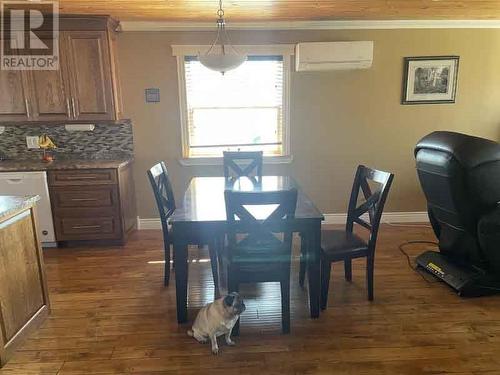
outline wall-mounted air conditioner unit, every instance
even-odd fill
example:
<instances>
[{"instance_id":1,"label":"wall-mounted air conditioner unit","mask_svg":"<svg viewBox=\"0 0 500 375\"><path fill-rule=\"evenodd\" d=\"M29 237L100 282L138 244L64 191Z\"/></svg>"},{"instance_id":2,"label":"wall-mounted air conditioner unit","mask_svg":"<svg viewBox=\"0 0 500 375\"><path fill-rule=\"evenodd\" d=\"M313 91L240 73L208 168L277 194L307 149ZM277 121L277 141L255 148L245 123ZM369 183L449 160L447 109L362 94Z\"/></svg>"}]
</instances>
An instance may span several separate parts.
<instances>
[{"instance_id":1,"label":"wall-mounted air conditioner unit","mask_svg":"<svg viewBox=\"0 0 500 375\"><path fill-rule=\"evenodd\" d=\"M373 41L357 41L355 42L323 42L301 43L297 43L295 52L296 60L296 71L318 71L337 70L360 69L366 69L371 67L373 59Z\"/></svg>"}]
</instances>

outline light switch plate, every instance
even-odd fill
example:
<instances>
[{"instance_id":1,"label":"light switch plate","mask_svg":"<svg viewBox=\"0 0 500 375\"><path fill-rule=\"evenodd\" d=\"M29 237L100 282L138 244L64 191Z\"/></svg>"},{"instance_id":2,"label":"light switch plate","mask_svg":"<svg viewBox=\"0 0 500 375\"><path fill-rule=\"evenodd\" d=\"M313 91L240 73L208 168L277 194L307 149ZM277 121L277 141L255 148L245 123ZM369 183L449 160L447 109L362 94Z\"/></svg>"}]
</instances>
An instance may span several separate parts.
<instances>
[{"instance_id":1,"label":"light switch plate","mask_svg":"<svg viewBox=\"0 0 500 375\"><path fill-rule=\"evenodd\" d=\"M158 88L149 88L145 89L145 95L146 103L156 103L160 102L160 89Z\"/></svg>"},{"instance_id":2,"label":"light switch plate","mask_svg":"<svg viewBox=\"0 0 500 375\"><path fill-rule=\"evenodd\" d=\"M38 142L39 138L38 136L27 136L26 139L27 148L30 149L39 149L40 147Z\"/></svg>"}]
</instances>

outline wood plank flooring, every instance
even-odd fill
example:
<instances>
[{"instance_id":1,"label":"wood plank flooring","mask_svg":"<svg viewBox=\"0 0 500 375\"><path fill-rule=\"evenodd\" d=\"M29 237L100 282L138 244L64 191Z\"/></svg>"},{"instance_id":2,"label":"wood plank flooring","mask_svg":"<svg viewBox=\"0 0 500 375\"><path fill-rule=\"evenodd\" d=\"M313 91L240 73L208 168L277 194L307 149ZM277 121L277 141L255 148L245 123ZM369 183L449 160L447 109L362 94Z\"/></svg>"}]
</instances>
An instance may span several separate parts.
<instances>
[{"instance_id":1,"label":"wood plank flooring","mask_svg":"<svg viewBox=\"0 0 500 375\"><path fill-rule=\"evenodd\" d=\"M280 308L279 285L263 284L243 288L242 293L246 300L247 310L242 317L241 333L234 348L222 344L220 356L213 356L208 345L199 344L185 334L189 324L179 326L175 321L175 286L162 287L162 244L160 231L143 231L135 233L125 248L59 249L46 250L45 255L52 307L52 314L35 335L26 342L0 373L25 375L34 374L206 374L223 372L234 374L500 374L500 296L472 299L459 298L443 284L425 281L407 266L406 259L398 250L398 244L406 240L433 239L430 229L421 227L398 227L383 225L380 233L375 272L375 301L371 304L366 298L363 260L353 262L353 283L344 282L341 264L334 267L328 307L317 320L311 320L308 315L307 290L298 286L297 248L292 273L292 334L284 336L280 331ZM190 248L189 316L193 319L199 307L213 299L213 285L207 251ZM406 249L413 257L429 247L413 244Z\"/></svg>"}]
</instances>

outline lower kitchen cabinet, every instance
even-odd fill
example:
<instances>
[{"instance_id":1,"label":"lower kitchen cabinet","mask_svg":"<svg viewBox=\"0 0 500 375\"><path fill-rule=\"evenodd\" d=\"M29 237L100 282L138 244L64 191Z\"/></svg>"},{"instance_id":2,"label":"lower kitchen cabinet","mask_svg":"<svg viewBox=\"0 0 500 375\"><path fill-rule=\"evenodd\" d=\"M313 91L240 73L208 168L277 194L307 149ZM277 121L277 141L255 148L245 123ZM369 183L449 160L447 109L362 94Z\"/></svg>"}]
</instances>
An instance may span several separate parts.
<instances>
[{"instance_id":1,"label":"lower kitchen cabinet","mask_svg":"<svg viewBox=\"0 0 500 375\"><path fill-rule=\"evenodd\" d=\"M136 222L136 214L134 190L132 175L132 167L130 163L115 169L93 169L57 170L49 171L48 177L56 239L61 244L80 243L84 241L88 244L111 243L124 244L129 232L135 228Z\"/></svg>"},{"instance_id":2,"label":"lower kitchen cabinet","mask_svg":"<svg viewBox=\"0 0 500 375\"><path fill-rule=\"evenodd\" d=\"M12 355L16 347L20 345L43 321L49 313L49 300L41 247L37 233L33 203L23 202L21 208L4 216L0 215L0 367L4 365ZM0 208L4 208L14 200L24 200L24 198L0 197Z\"/></svg>"}]
</instances>

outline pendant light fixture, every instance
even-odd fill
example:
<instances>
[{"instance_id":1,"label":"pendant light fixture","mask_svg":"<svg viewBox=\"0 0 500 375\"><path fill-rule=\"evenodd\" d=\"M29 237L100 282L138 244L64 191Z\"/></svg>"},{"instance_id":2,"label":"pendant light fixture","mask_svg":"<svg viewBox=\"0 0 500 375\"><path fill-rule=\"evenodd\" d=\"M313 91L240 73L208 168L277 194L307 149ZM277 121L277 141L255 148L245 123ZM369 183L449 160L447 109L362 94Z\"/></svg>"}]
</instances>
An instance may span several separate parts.
<instances>
[{"instance_id":1,"label":"pendant light fixture","mask_svg":"<svg viewBox=\"0 0 500 375\"><path fill-rule=\"evenodd\" d=\"M223 74L228 71L236 68L246 61L246 56L238 53L231 43L225 27L224 11L222 4L222 0L219 0L219 8L217 12L218 17L217 22L217 35L215 40L211 46L205 54L200 54L198 57L201 64L210 69L219 72ZM220 52L218 47L216 46L220 44Z\"/></svg>"}]
</instances>

